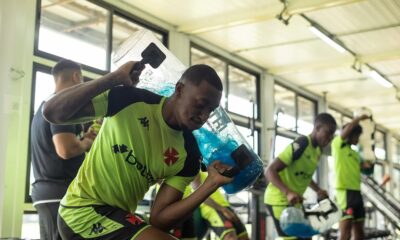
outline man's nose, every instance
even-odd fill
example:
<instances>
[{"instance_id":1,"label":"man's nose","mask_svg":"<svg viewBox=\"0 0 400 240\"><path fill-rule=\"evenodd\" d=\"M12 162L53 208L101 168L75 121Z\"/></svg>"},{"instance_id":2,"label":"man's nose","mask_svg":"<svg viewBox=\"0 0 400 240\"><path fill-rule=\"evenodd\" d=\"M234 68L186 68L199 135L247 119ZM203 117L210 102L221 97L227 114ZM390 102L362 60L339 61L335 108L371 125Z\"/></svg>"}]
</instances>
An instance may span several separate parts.
<instances>
[{"instance_id":1,"label":"man's nose","mask_svg":"<svg viewBox=\"0 0 400 240\"><path fill-rule=\"evenodd\" d=\"M199 118L200 118L202 122L206 122L208 119L211 112L209 111L201 111L199 114Z\"/></svg>"}]
</instances>

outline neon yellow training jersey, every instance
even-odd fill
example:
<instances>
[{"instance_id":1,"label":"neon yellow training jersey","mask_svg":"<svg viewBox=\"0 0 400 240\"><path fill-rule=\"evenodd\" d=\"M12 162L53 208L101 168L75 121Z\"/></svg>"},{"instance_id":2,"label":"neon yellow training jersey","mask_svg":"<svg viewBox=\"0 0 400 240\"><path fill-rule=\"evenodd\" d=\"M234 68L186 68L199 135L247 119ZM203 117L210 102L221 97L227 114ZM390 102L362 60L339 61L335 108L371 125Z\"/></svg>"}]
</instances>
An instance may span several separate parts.
<instances>
[{"instance_id":1,"label":"neon yellow training jersey","mask_svg":"<svg viewBox=\"0 0 400 240\"><path fill-rule=\"evenodd\" d=\"M346 143L340 136L336 136L331 144L332 154L334 158L334 163L336 178L336 189L356 190L360 191L361 179L361 170L360 166L361 160L358 153L351 148L350 144Z\"/></svg>"},{"instance_id":2,"label":"neon yellow training jersey","mask_svg":"<svg viewBox=\"0 0 400 240\"><path fill-rule=\"evenodd\" d=\"M302 196L311 182L314 173L318 165L321 152L320 147L316 146L313 146L310 136L303 136L298 138L292 143L285 148L285 149L278 157L287 167L280 171L279 175L284 184L292 191ZM264 203L271 205L288 205L287 196L271 183L269 183L265 192L264 199Z\"/></svg>"},{"instance_id":3,"label":"neon yellow training jersey","mask_svg":"<svg viewBox=\"0 0 400 240\"><path fill-rule=\"evenodd\" d=\"M172 129L164 120L162 116L162 108L166 98L142 89L121 86L114 88L99 95L93 99L96 115L106 115L100 131L84 161L76 177L70 185L66 194L62 200L61 205L68 206L108 205L132 212L135 212L138 202L142 200L149 187L161 179L165 179L165 183L183 192L185 188L193 179L199 171L201 156L196 140L191 132Z\"/></svg>"}]
</instances>

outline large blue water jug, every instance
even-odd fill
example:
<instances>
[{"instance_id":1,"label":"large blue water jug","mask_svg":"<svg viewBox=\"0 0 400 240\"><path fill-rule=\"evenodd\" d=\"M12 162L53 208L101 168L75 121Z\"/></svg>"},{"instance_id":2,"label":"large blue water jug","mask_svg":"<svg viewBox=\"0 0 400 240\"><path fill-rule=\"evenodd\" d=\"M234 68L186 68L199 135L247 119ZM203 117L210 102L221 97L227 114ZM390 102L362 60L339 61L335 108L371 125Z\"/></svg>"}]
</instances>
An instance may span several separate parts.
<instances>
[{"instance_id":1,"label":"large blue water jug","mask_svg":"<svg viewBox=\"0 0 400 240\"><path fill-rule=\"evenodd\" d=\"M231 183L223 186L225 192L229 194L238 192L251 185L259 177L263 170L263 165L261 159L252 149L237 129L232 121L222 107L218 107L211 115L209 119L202 128L193 132L198 144L204 160L205 166L216 160L220 160L223 163L233 166L237 173ZM125 41L116 52L113 58L113 63L119 66L130 60L138 61L142 58L141 54L146 47L153 43L167 56L159 67L155 69L148 66L143 70L137 87L146 89L158 94L165 96L170 96L174 91L176 82L177 82L186 68L149 30L140 30Z\"/></svg>"}]
</instances>

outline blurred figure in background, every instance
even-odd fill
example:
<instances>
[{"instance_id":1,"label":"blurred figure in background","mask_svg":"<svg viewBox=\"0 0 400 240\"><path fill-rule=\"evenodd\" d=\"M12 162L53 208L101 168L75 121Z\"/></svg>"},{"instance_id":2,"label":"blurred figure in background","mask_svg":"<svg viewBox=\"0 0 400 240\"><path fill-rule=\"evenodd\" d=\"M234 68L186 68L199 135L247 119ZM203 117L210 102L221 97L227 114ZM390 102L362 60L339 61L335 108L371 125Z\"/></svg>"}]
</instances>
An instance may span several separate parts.
<instances>
[{"instance_id":1,"label":"blurred figure in background","mask_svg":"<svg viewBox=\"0 0 400 240\"><path fill-rule=\"evenodd\" d=\"M32 186L32 194L33 206L38 210L41 239L50 240L61 239L57 227L57 214L59 205L62 198L66 192L69 185L77 173L85 157L85 152L89 150L96 135L90 132L83 134L82 124L56 125L50 123L45 120L42 114L43 102L33 117L31 128L31 155L32 167L35 180ZM69 87L82 83L83 79L80 65L70 60L61 60L53 67L52 72L55 82L55 94Z\"/></svg>"},{"instance_id":2,"label":"blurred figure in background","mask_svg":"<svg viewBox=\"0 0 400 240\"><path fill-rule=\"evenodd\" d=\"M351 238L356 240L363 239L364 235L363 226L364 226L365 212L362 196L360 191L361 185L361 169L366 168L367 169L371 167L369 162L365 161L361 161L359 154L351 148L351 144L356 146L362 133L362 128L359 123L360 121L370 118L366 115L361 115L361 116L354 118L351 122L344 125L340 135L335 137L331 144L332 148L332 155L335 161L336 187L336 199L338 204L342 210L343 216L339 226L339 239L342 240Z\"/></svg>"},{"instance_id":3,"label":"blurred figure in background","mask_svg":"<svg viewBox=\"0 0 400 240\"><path fill-rule=\"evenodd\" d=\"M220 188L219 188L204 201L200 206L200 210L202 218L206 220L207 224L215 233L221 240L248 240L249 238L248 234L246 230L245 226L234 211L230 206L229 202L225 198ZM207 177L207 173L200 171L199 173L193 182L192 185L196 188L204 182Z\"/></svg>"},{"instance_id":4,"label":"blurred figure in background","mask_svg":"<svg viewBox=\"0 0 400 240\"><path fill-rule=\"evenodd\" d=\"M303 194L309 186L317 193L319 199L328 198L327 192L319 187L312 179L314 173L318 166L321 149L330 143L336 130L336 121L329 113L321 113L316 118L314 122L314 127L312 133L308 136L302 136L298 138L284 149L273 162L269 165L265 171L265 177L269 183L266 190L264 198L264 202L273 219L278 235L284 239L296 239L284 233L280 226L280 218L282 211L290 205L296 205L302 203L303 199Z\"/></svg>"}]
</instances>

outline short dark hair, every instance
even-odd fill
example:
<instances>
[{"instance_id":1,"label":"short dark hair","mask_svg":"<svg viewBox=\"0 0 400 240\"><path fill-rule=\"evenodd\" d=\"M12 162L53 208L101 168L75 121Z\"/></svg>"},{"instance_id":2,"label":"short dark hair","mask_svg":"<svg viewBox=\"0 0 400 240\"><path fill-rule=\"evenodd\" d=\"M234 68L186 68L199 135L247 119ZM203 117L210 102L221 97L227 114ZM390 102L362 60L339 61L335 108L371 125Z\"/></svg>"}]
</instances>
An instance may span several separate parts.
<instances>
[{"instance_id":1,"label":"short dark hair","mask_svg":"<svg viewBox=\"0 0 400 240\"><path fill-rule=\"evenodd\" d=\"M183 82L187 81L197 86L198 85L204 80L211 84L214 87L218 90L222 92L223 88L222 82L215 70L211 67L207 65L203 64L198 64L190 67L183 73L179 81Z\"/></svg>"},{"instance_id":2,"label":"short dark hair","mask_svg":"<svg viewBox=\"0 0 400 240\"><path fill-rule=\"evenodd\" d=\"M314 125L324 124L327 125L332 126L336 128L337 124L336 121L332 115L328 113L322 113L318 114L314 122Z\"/></svg>"},{"instance_id":3,"label":"short dark hair","mask_svg":"<svg viewBox=\"0 0 400 240\"><path fill-rule=\"evenodd\" d=\"M52 69L52 73L53 77L55 77L59 75L59 74L65 70L74 70L81 71L81 65L71 60L65 59L61 59Z\"/></svg>"},{"instance_id":4,"label":"short dark hair","mask_svg":"<svg viewBox=\"0 0 400 240\"><path fill-rule=\"evenodd\" d=\"M362 128L360 124L358 124L354 126L351 130L348 137L349 139L355 136L360 135L361 135L362 131L363 132ZM344 129L351 123L347 123L341 128Z\"/></svg>"}]
</instances>

